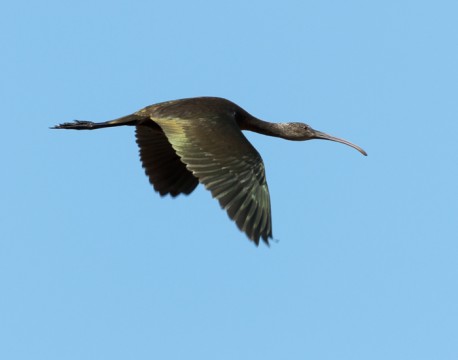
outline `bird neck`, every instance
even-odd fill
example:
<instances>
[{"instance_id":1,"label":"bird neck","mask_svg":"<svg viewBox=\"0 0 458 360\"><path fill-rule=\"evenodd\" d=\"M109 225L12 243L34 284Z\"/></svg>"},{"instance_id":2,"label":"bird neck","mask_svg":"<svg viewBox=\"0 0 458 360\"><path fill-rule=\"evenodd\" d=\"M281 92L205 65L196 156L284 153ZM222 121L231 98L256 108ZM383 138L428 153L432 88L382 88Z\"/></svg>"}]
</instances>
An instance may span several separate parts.
<instances>
[{"instance_id":1,"label":"bird neck","mask_svg":"<svg viewBox=\"0 0 458 360\"><path fill-rule=\"evenodd\" d=\"M254 117L249 117L251 118L246 119L243 124L240 124L241 129L256 132L265 135L276 137L285 138L284 131L284 124L280 123L273 123L261 120Z\"/></svg>"}]
</instances>

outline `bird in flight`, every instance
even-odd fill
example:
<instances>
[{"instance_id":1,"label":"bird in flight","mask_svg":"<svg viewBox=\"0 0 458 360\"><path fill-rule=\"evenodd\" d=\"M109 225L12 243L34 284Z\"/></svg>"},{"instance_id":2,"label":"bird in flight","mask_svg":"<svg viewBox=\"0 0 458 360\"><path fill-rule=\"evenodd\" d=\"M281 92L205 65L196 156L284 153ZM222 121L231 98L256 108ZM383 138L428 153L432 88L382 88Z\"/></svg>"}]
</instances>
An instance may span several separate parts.
<instances>
[{"instance_id":1,"label":"bird in flight","mask_svg":"<svg viewBox=\"0 0 458 360\"><path fill-rule=\"evenodd\" d=\"M190 194L200 181L219 202L221 207L226 210L229 216L246 235L258 246L260 238L268 245L272 234L271 207L263 160L258 152L243 134L242 129L294 141L321 139L343 143L354 148L366 156L366 152L358 146L347 141L313 129L309 125L297 122L283 123L271 123L256 118L234 103L223 98L213 97L197 97L164 102L148 106L130 115L106 122L75 121L54 126L53 129L91 130L126 125L136 127L136 141L139 147L140 159L151 184L161 196L170 195L174 198L180 194Z\"/></svg>"}]
</instances>

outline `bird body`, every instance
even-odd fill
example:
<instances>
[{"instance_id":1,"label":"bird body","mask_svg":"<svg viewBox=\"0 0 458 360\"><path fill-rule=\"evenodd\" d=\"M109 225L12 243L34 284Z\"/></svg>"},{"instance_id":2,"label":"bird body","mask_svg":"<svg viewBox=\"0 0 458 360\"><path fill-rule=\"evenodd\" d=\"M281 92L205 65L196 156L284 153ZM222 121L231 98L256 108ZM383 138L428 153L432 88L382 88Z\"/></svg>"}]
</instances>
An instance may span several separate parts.
<instances>
[{"instance_id":1,"label":"bird body","mask_svg":"<svg viewBox=\"0 0 458 360\"><path fill-rule=\"evenodd\" d=\"M319 132L302 123L270 123L256 118L234 103L226 99L214 97L199 97L163 102L146 107L130 115L110 121L99 123L79 121L57 125L56 129L90 130L108 127L128 125L136 127L136 138L140 151L140 159L151 184L161 196L170 195L174 197L180 194L190 194L200 182L208 189L239 227L257 246L261 238L267 245L272 235L270 198L266 179L264 165L260 155L243 134L241 130L248 130L271 136L281 137L290 140L307 140L316 138L341 142L355 148L366 156L364 150L344 140Z\"/></svg>"}]
</instances>

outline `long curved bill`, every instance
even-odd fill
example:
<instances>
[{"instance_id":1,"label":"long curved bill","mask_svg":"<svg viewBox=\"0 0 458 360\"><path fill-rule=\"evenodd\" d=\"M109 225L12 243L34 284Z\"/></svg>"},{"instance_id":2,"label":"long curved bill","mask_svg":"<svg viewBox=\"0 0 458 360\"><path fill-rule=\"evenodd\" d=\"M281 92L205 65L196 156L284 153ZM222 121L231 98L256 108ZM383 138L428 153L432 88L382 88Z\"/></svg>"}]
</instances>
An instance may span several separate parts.
<instances>
[{"instance_id":1,"label":"long curved bill","mask_svg":"<svg viewBox=\"0 0 458 360\"><path fill-rule=\"evenodd\" d=\"M360 147L346 140L332 136L322 132L315 130L314 129L315 134L314 138L319 139L327 140L341 143L349 146L357 150L362 154L367 157L367 153Z\"/></svg>"}]
</instances>

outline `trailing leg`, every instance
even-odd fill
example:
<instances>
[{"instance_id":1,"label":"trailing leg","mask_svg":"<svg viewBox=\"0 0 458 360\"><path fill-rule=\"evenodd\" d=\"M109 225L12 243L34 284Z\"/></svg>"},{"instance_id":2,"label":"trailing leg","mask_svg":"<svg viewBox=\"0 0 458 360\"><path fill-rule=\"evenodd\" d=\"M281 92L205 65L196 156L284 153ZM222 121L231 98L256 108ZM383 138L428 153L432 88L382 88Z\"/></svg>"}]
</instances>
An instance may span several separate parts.
<instances>
[{"instance_id":1,"label":"trailing leg","mask_svg":"<svg viewBox=\"0 0 458 360\"><path fill-rule=\"evenodd\" d=\"M143 118L137 115L133 114L110 121L97 123L89 121L84 121L76 120L73 122L63 123L50 128L52 129L62 129L85 130L92 130L102 128L112 127L119 126L132 126L140 124L142 122Z\"/></svg>"}]
</instances>

